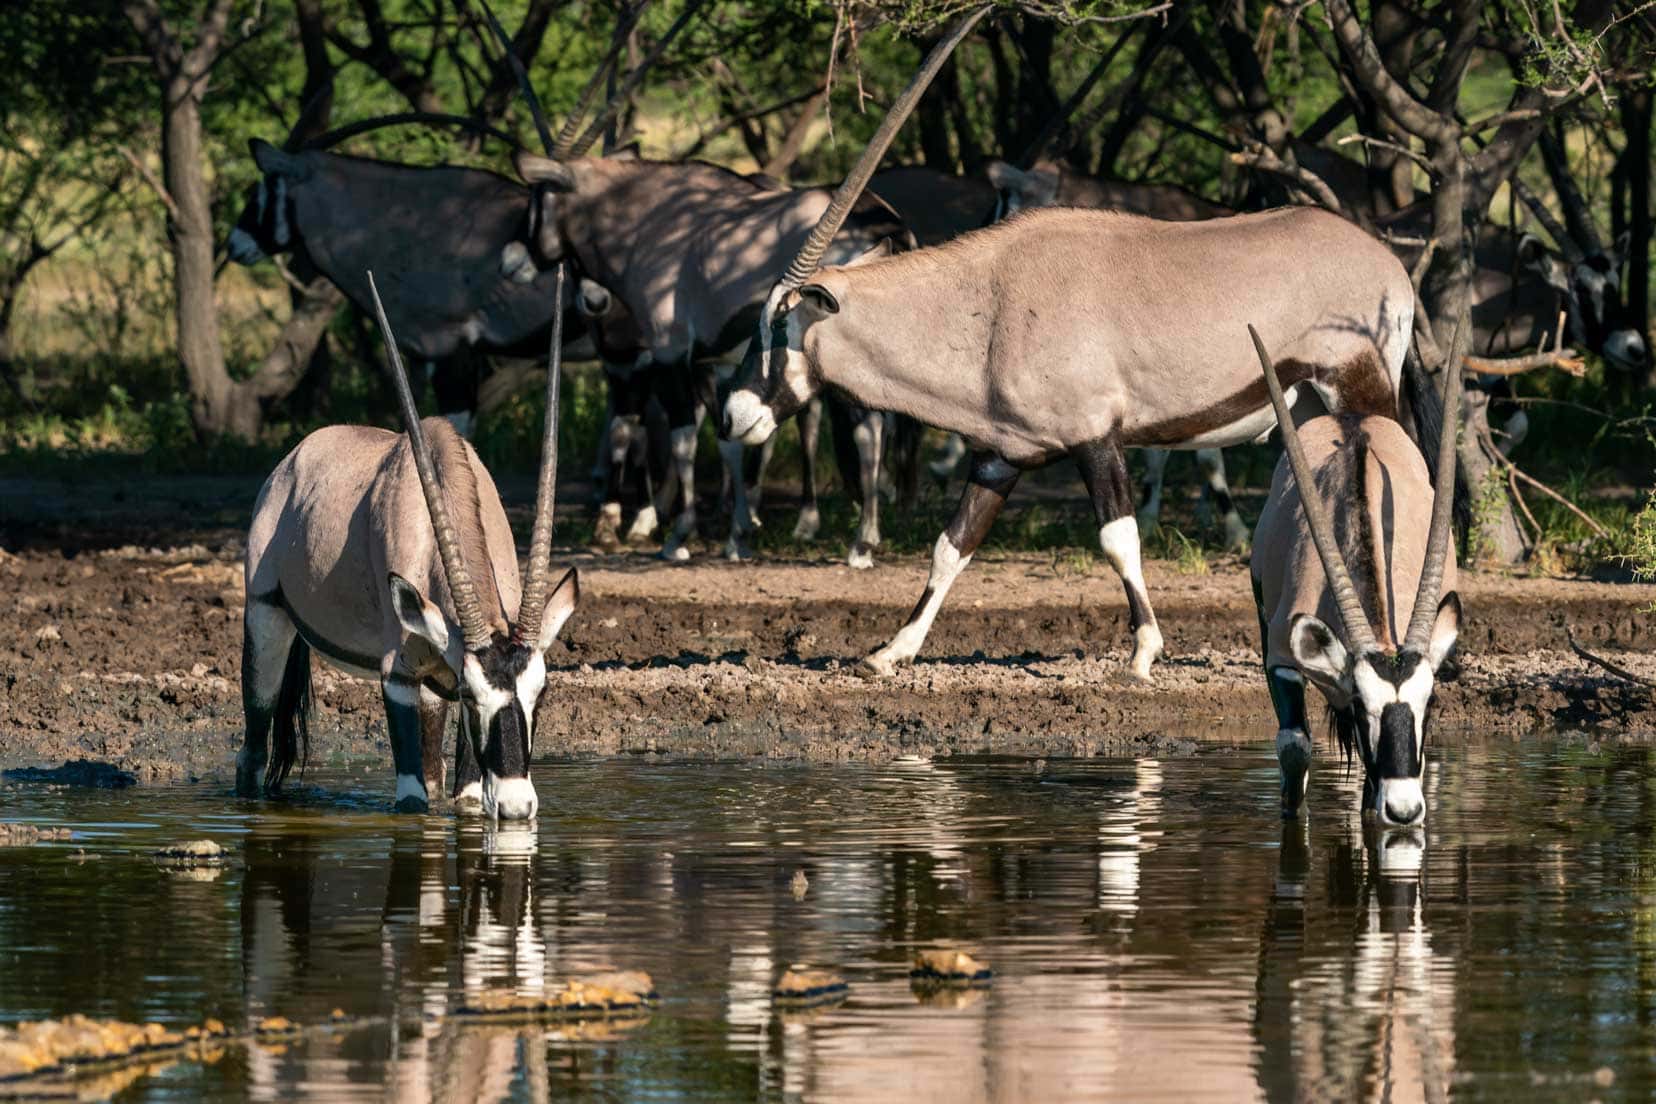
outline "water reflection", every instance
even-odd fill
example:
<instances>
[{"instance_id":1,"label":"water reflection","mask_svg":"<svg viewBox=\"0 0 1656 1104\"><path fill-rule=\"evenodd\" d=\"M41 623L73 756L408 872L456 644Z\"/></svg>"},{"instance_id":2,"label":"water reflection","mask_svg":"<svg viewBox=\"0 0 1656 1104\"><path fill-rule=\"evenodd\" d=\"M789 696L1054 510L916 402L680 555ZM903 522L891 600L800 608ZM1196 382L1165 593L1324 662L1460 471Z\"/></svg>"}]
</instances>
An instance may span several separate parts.
<instances>
[{"instance_id":1,"label":"water reflection","mask_svg":"<svg viewBox=\"0 0 1656 1104\"><path fill-rule=\"evenodd\" d=\"M1639 1096L1653 1084L1642 1023L1656 1022L1656 866L1646 842L1656 821L1656 770L1648 747L1584 753L1574 744L1458 748L1447 742L1429 771L1433 814L1426 833L1381 835L1363 826L1341 771L1321 771L1311 819L1279 821L1270 748L1168 761L1002 764L919 763L883 768L608 763L562 764L538 772L550 796L538 825L500 832L446 818L381 817L345 777L322 781L351 800L227 811L220 793L23 794L4 812L55 824L109 823L78 840L96 859L76 866L52 845L0 853L0 1020L72 1011L178 1023L214 1014L236 1023L275 1013L318 1024L336 1007L362 1019L351 1030L314 1035L280 1049L250 1048L210 1067L180 1066L124 1089L123 1100L212 1097L499 1101L574 1097L949 1102L1074 1099L1435 1101L1469 1093L1511 1098L1544 1083L1574 1096L1597 1066L1614 1065L1617 1088ZM648 970L665 999L646 1021L623 1025L482 1026L450 1015L464 995L501 988L529 996L581 973L616 967ZM915 948L968 946L997 969L992 988L921 1000L906 975ZM186 832L235 842L240 856L216 882L174 880L140 858L152 842ZM852 983L845 1003L808 1014L777 1015L768 994L790 963L832 967Z\"/></svg>"}]
</instances>

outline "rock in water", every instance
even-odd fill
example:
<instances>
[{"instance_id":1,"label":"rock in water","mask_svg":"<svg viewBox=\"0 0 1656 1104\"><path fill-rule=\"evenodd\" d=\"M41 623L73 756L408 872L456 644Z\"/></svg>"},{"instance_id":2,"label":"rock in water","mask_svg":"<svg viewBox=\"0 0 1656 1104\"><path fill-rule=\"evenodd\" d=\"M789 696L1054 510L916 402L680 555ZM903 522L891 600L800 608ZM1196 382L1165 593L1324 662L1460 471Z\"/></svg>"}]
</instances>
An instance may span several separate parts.
<instances>
[{"instance_id":1,"label":"rock in water","mask_svg":"<svg viewBox=\"0 0 1656 1104\"><path fill-rule=\"evenodd\" d=\"M34 825L10 822L0 822L0 847L11 846L22 846L43 841L62 841L70 839L72 834L70 830L65 828L41 828Z\"/></svg>"},{"instance_id":2,"label":"rock in water","mask_svg":"<svg viewBox=\"0 0 1656 1104\"><path fill-rule=\"evenodd\" d=\"M990 983L993 975L991 968L964 952L957 950L927 950L916 952L910 974L911 978L920 983L955 985L978 985Z\"/></svg>"},{"instance_id":3,"label":"rock in water","mask_svg":"<svg viewBox=\"0 0 1656 1104\"><path fill-rule=\"evenodd\" d=\"M790 883L790 891L796 901L802 901L809 891L809 879L803 869L797 869Z\"/></svg>"},{"instance_id":4,"label":"rock in water","mask_svg":"<svg viewBox=\"0 0 1656 1104\"><path fill-rule=\"evenodd\" d=\"M649 975L640 971L616 971L569 980L562 988L545 993L527 996L507 991L485 991L459 1008L455 1015L468 1017L509 1018L568 1017L574 1018L643 1012L659 998Z\"/></svg>"},{"instance_id":5,"label":"rock in water","mask_svg":"<svg viewBox=\"0 0 1656 1104\"><path fill-rule=\"evenodd\" d=\"M178 867L204 866L222 863L228 859L230 852L214 841L205 839L170 845L152 853L156 861L164 865Z\"/></svg>"},{"instance_id":6,"label":"rock in water","mask_svg":"<svg viewBox=\"0 0 1656 1104\"><path fill-rule=\"evenodd\" d=\"M773 1001L780 1006L797 1008L832 1003L844 999L848 993L848 985L843 977L831 971L812 968L796 964L783 973L773 989Z\"/></svg>"}]
</instances>

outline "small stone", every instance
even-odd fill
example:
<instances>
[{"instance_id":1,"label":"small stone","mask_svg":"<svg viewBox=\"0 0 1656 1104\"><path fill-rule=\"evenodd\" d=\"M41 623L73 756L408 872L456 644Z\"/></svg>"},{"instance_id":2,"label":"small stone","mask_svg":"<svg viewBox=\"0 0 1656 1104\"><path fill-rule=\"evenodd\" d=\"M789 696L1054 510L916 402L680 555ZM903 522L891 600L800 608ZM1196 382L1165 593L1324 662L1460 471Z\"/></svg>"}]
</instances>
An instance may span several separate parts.
<instances>
[{"instance_id":1,"label":"small stone","mask_svg":"<svg viewBox=\"0 0 1656 1104\"><path fill-rule=\"evenodd\" d=\"M1595 1087L1608 1088L1612 1087L1616 1079L1615 1071L1606 1065L1594 1071L1592 1078Z\"/></svg>"},{"instance_id":2,"label":"small stone","mask_svg":"<svg viewBox=\"0 0 1656 1104\"><path fill-rule=\"evenodd\" d=\"M214 841L204 839L171 845L153 852L154 858L167 865L183 866L215 864L225 861L230 853L226 849Z\"/></svg>"},{"instance_id":3,"label":"small stone","mask_svg":"<svg viewBox=\"0 0 1656 1104\"><path fill-rule=\"evenodd\" d=\"M803 869L797 869L790 882L790 892L796 901L802 901L809 891L809 879Z\"/></svg>"},{"instance_id":4,"label":"small stone","mask_svg":"<svg viewBox=\"0 0 1656 1104\"><path fill-rule=\"evenodd\" d=\"M259 1021L255 1028L255 1032L262 1035L279 1034L287 1034L297 1031L297 1025L285 1017L279 1016L265 1018Z\"/></svg>"},{"instance_id":5,"label":"small stone","mask_svg":"<svg viewBox=\"0 0 1656 1104\"><path fill-rule=\"evenodd\" d=\"M39 629L35 634L36 643L60 642L62 638L60 631L55 624L49 624Z\"/></svg>"},{"instance_id":6,"label":"small stone","mask_svg":"<svg viewBox=\"0 0 1656 1104\"><path fill-rule=\"evenodd\" d=\"M910 974L911 978L924 982L935 982L949 984L976 984L987 983L992 977L992 970L965 952L956 950L929 950L916 952Z\"/></svg>"},{"instance_id":7,"label":"small stone","mask_svg":"<svg viewBox=\"0 0 1656 1104\"><path fill-rule=\"evenodd\" d=\"M834 972L796 964L784 972L773 988L773 999L777 1004L794 1006L822 1004L844 999L848 992L848 984L842 976Z\"/></svg>"}]
</instances>

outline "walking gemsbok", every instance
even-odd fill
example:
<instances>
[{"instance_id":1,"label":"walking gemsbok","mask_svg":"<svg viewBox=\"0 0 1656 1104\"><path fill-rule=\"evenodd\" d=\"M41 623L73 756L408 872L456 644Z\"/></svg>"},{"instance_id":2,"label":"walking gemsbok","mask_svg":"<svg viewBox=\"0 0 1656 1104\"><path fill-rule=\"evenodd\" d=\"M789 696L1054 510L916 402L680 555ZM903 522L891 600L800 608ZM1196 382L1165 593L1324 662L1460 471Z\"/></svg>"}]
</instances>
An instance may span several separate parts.
<instances>
[{"instance_id":1,"label":"walking gemsbok","mask_svg":"<svg viewBox=\"0 0 1656 1104\"><path fill-rule=\"evenodd\" d=\"M1438 669L1456 642L1461 616L1451 532L1455 445L1461 390L1458 371L1444 366L1445 423L1433 483L1421 452L1389 417L1317 416L1296 430L1278 376L1283 358L1274 365L1258 332L1249 328L1286 446L1255 534L1250 572L1261 625L1263 660L1278 724L1276 741L1281 772L1283 814L1296 815L1306 790L1312 747L1304 700L1307 679L1325 695L1338 742L1349 756L1354 745L1364 766L1363 811L1390 825L1410 825L1423 820L1426 723ZM1406 632L1398 636L1404 610L1409 610Z\"/></svg>"},{"instance_id":2,"label":"walking gemsbok","mask_svg":"<svg viewBox=\"0 0 1656 1104\"><path fill-rule=\"evenodd\" d=\"M418 419L397 346L370 275L369 286L392 370L407 434L360 426L332 426L309 434L277 467L260 492L248 538L242 681L247 731L237 764L238 794L279 791L305 739L312 649L343 672L380 680L397 780L396 803L399 811L423 811L443 782L442 742L449 701L461 703L454 793L458 803L480 802L485 817L507 819L533 818L538 804L528 769L535 713L546 686L544 654L578 602L578 579L573 568L548 593L556 448L543 449L527 572L521 591L515 545L496 487L474 450L443 418ZM267 749L273 722L276 736L274 758Z\"/></svg>"},{"instance_id":3,"label":"walking gemsbok","mask_svg":"<svg viewBox=\"0 0 1656 1104\"><path fill-rule=\"evenodd\" d=\"M1286 381L1330 411L1395 419L1414 311L1409 275L1386 247L1338 216L1303 207L1177 224L1093 209L1040 208L933 248L815 272L833 227L819 227L774 293L775 325L751 346L738 382L723 404L722 433L752 446L761 443L802 404L826 387L960 434L975 452L971 473L958 513L936 542L926 590L897 637L864 660L871 673L886 674L916 656L949 589L988 531L1022 473L1067 456L1077 464L1093 500L1103 554L1123 579L1134 637L1131 673L1145 680L1164 643L1144 585L1133 497L1123 447L1220 447L1261 439L1277 421L1243 334L1252 317L1280 351ZM1411 411L1435 449L1435 411Z\"/></svg>"}]
</instances>

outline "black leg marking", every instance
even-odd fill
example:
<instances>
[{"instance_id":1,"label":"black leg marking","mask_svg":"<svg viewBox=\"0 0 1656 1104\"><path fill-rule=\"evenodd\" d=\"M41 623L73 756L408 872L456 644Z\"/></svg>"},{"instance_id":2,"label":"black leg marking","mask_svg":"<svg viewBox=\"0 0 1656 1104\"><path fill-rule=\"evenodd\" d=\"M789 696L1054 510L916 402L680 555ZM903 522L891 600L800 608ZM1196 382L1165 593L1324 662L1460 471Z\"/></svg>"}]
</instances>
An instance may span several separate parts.
<instances>
[{"instance_id":1,"label":"black leg marking","mask_svg":"<svg viewBox=\"0 0 1656 1104\"><path fill-rule=\"evenodd\" d=\"M416 682L397 673L385 678L382 683L382 698L386 711L388 735L391 746L399 793L395 803L398 812L426 812L428 807L427 801L409 792L407 788L411 780L423 780L421 719L419 709L413 700L418 692Z\"/></svg>"}]
</instances>

